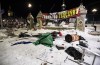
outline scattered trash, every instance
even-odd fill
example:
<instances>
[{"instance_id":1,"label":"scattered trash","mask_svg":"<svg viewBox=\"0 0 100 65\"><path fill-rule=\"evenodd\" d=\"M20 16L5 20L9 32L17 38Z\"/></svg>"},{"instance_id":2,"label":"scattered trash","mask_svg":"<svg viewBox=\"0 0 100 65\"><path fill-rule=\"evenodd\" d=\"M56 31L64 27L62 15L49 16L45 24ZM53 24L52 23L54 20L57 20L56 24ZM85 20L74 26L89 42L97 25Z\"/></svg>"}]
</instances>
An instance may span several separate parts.
<instances>
[{"instance_id":1,"label":"scattered trash","mask_svg":"<svg viewBox=\"0 0 100 65\"><path fill-rule=\"evenodd\" d=\"M39 58L35 58L38 59L47 63L52 64L53 64L53 63L43 60Z\"/></svg>"},{"instance_id":2,"label":"scattered trash","mask_svg":"<svg viewBox=\"0 0 100 65\"><path fill-rule=\"evenodd\" d=\"M42 64L40 65L47 65L47 63L42 63L44 64L40 63Z\"/></svg>"},{"instance_id":3,"label":"scattered trash","mask_svg":"<svg viewBox=\"0 0 100 65\"><path fill-rule=\"evenodd\" d=\"M50 57L53 58L53 56Z\"/></svg>"},{"instance_id":4,"label":"scattered trash","mask_svg":"<svg viewBox=\"0 0 100 65\"><path fill-rule=\"evenodd\" d=\"M17 43L10 45L13 46L19 44L28 44L33 42L28 41L30 42L22 41L20 42L15 42Z\"/></svg>"},{"instance_id":5,"label":"scattered trash","mask_svg":"<svg viewBox=\"0 0 100 65\"><path fill-rule=\"evenodd\" d=\"M64 47L60 47L56 45L56 48L59 50L64 50Z\"/></svg>"},{"instance_id":6,"label":"scattered trash","mask_svg":"<svg viewBox=\"0 0 100 65\"><path fill-rule=\"evenodd\" d=\"M25 33L21 32L18 37L20 38L23 37L31 37L31 36Z\"/></svg>"},{"instance_id":7,"label":"scattered trash","mask_svg":"<svg viewBox=\"0 0 100 65\"><path fill-rule=\"evenodd\" d=\"M51 48L50 51L53 51Z\"/></svg>"},{"instance_id":8,"label":"scattered trash","mask_svg":"<svg viewBox=\"0 0 100 65\"><path fill-rule=\"evenodd\" d=\"M47 63L44 63L44 65L47 65Z\"/></svg>"},{"instance_id":9,"label":"scattered trash","mask_svg":"<svg viewBox=\"0 0 100 65\"><path fill-rule=\"evenodd\" d=\"M1 42L2 42L4 41L0 41Z\"/></svg>"},{"instance_id":10,"label":"scattered trash","mask_svg":"<svg viewBox=\"0 0 100 65\"><path fill-rule=\"evenodd\" d=\"M65 63L68 58L68 55L64 61Z\"/></svg>"},{"instance_id":11,"label":"scattered trash","mask_svg":"<svg viewBox=\"0 0 100 65\"><path fill-rule=\"evenodd\" d=\"M96 48L99 50L100 50L100 48Z\"/></svg>"}]
</instances>

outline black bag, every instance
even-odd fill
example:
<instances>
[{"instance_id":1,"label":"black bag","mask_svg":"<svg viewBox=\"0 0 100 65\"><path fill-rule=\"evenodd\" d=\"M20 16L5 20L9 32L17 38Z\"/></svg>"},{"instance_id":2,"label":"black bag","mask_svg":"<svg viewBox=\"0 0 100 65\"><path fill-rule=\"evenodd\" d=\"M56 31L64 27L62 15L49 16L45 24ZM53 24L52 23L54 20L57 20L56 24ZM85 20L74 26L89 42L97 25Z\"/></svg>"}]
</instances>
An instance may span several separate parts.
<instances>
[{"instance_id":1,"label":"black bag","mask_svg":"<svg viewBox=\"0 0 100 65\"><path fill-rule=\"evenodd\" d=\"M21 32L19 35L19 38L24 37L32 37L29 35Z\"/></svg>"},{"instance_id":2,"label":"black bag","mask_svg":"<svg viewBox=\"0 0 100 65\"><path fill-rule=\"evenodd\" d=\"M79 36L79 40L85 40L85 38L81 36Z\"/></svg>"},{"instance_id":3,"label":"black bag","mask_svg":"<svg viewBox=\"0 0 100 65\"><path fill-rule=\"evenodd\" d=\"M81 60L82 56L82 55L83 54L78 51L73 47L70 47L68 48L64 51L70 55L70 56L74 57L74 60Z\"/></svg>"},{"instance_id":4,"label":"black bag","mask_svg":"<svg viewBox=\"0 0 100 65\"><path fill-rule=\"evenodd\" d=\"M80 40L79 43L80 46L88 48L88 45L86 41L82 40Z\"/></svg>"},{"instance_id":5,"label":"black bag","mask_svg":"<svg viewBox=\"0 0 100 65\"><path fill-rule=\"evenodd\" d=\"M59 50L63 50L64 48L65 47L60 47L56 45L56 48Z\"/></svg>"}]
</instances>

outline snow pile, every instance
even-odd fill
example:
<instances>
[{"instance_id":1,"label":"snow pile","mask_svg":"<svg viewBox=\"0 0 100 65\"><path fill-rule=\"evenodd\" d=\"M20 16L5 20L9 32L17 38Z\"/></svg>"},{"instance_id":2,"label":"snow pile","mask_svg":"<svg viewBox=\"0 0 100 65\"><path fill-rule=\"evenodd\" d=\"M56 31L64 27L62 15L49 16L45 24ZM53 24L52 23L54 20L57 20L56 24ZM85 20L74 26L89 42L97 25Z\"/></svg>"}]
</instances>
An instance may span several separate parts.
<instances>
[{"instance_id":1,"label":"snow pile","mask_svg":"<svg viewBox=\"0 0 100 65\"><path fill-rule=\"evenodd\" d=\"M0 39L6 38L8 36L3 32L5 31L1 31L0 29Z\"/></svg>"},{"instance_id":2,"label":"snow pile","mask_svg":"<svg viewBox=\"0 0 100 65\"><path fill-rule=\"evenodd\" d=\"M3 36L1 37L6 37L7 35L2 32L0 32L0 37Z\"/></svg>"}]
</instances>

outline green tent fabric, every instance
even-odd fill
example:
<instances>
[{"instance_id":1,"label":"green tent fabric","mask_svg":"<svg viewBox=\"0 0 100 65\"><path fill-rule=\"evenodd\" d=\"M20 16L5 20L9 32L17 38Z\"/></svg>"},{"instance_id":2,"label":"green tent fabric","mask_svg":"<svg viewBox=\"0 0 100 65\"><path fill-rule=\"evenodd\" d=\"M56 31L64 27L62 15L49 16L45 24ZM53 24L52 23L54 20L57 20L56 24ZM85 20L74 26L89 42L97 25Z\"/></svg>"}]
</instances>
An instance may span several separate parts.
<instances>
[{"instance_id":1,"label":"green tent fabric","mask_svg":"<svg viewBox=\"0 0 100 65\"><path fill-rule=\"evenodd\" d=\"M53 39L50 33L44 33L40 35L38 40L35 42L32 43L36 45L42 44L46 46L51 47L53 46Z\"/></svg>"}]
</instances>

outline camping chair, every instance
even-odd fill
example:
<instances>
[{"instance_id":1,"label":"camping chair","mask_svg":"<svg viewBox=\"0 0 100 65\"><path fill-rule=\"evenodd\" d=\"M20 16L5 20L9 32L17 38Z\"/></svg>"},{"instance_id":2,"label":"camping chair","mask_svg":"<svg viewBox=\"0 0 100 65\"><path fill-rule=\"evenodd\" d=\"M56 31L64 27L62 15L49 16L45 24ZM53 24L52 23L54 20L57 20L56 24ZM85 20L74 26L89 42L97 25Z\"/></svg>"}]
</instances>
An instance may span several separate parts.
<instances>
[{"instance_id":1,"label":"camping chair","mask_svg":"<svg viewBox=\"0 0 100 65\"><path fill-rule=\"evenodd\" d=\"M100 58L100 55L94 52L93 52L87 48L83 47L79 45L80 47L81 48L82 48L84 52L83 53L85 56L85 51L87 50L92 53L94 54L94 56L93 60L92 65L94 65L96 57L99 56Z\"/></svg>"}]
</instances>

